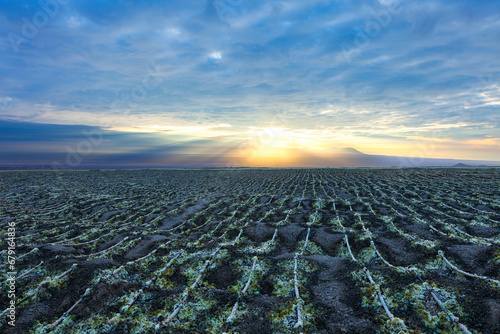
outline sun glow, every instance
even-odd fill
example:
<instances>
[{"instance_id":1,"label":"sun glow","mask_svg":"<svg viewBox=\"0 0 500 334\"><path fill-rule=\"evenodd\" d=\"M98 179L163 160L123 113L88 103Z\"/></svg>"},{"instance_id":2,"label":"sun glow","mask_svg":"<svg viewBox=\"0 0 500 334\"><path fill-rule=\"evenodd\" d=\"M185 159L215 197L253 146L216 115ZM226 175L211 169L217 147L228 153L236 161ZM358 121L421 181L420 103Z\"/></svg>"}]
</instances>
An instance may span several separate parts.
<instances>
[{"instance_id":1,"label":"sun glow","mask_svg":"<svg viewBox=\"0 0 500 334\"><path fill-rule=\"evenodd\" d=\"M262 146L258 147L250 147L243 151L242 161L245 165L254 166L271 167L275 167L292 166L299 161L299 157L294 150L281 147L269 147Z\"/></svg>"},{"instance_id":2,"label":"sun glow","mask_svg":"<svg viewBox=\"0 0 500 334\"><path fill-rule=\"evenodd\" d=\"M325 138L317 134L317 131L280 128L264 128L250 127L247 132L247 141L237 153L241 158L241 163L250 166L277 167L287 167L296 166L308 156L319 155L328 148L323 141Z\"/></svg>"},{"instance_id":3,"label":"sun glow","mask_svg":"<svg viewBox=\"0 0 500 334\"><path fill-rule=\"evenodd\" d=\"M296 149L319 150L323 150L328 148L326 141L328 138L328 132L324 131L299 129L275 128L258 128L252 127L247 132L250 134L254 145L260 148L266 147L267 148L271 147L276 149L281 148Z\"/></svg>"}]
</instances>

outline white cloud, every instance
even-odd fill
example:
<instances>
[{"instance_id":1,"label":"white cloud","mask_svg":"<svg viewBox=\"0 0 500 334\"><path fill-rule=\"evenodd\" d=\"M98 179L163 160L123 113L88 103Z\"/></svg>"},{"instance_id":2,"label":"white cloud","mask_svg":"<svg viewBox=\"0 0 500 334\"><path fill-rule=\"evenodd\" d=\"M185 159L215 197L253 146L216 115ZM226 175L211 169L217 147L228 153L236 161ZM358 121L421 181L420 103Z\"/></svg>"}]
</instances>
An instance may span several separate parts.
<instances>
[{"instance_id":1,"label":"white cloud","mask_svg":"<svg viewBox=\"0 0 500 334\"><path fill-rule=\"evenodd\" d=\"M66 23L67 21L67 26L71 28L77 28L81 26L85 23L86 19L78 16L71 16L67 18Z\"/></svg>"},{"instance_id":2,"label":"white cloud","mask_svg":"<svg viewBox=\"0 0 500 334\"><path fill-rule=\"evenodd\" d=\"M213 52L208 56L213 59L217 59L217 60L222 58L222 53L219 51L215 51Z\"/></svg>"},{"instance_id":3,"label":"white cloud","mask_svg":"<svg viewBox=\"0 0 500 334\"><path fill-rule=\"evenodd\" d=\"M399 0L379 0L379 3L384 6L392 6L396 4L402 2Z\"/></svg>"},{"instance_id":4,"label":"white cloud","mask_svg":"<svg viewBox=\"0 0 500 334\"><path fill-rule=\"evenodd\" d=\"M6 104L11 101L13 100L13 99L7 96L3 96L5 97L0 97L0 103L5 104Z\"/></svg>"}]
</instances>

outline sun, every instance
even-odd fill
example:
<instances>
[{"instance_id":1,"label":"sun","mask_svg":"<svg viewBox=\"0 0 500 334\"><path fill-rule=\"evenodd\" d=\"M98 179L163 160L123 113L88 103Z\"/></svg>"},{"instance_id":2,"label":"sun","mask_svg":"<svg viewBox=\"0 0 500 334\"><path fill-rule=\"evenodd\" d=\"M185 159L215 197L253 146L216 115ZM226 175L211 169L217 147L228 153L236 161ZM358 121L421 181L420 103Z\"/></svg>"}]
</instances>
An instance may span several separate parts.
<instances>
[{"instance_id":1,"label":"sun","mask_svg":"<svg viewBox=\"0 0 500 334\"><path fill-rule=\"evenodd\" d=\"M249 139L248 144L244 151L244 159L248 165L253 166L275 167L292 165L297 159L294 146L290 140L290 133L286 129L280 128L252 128L247 132L251 135Z\"/></svg>"}]
</instances>

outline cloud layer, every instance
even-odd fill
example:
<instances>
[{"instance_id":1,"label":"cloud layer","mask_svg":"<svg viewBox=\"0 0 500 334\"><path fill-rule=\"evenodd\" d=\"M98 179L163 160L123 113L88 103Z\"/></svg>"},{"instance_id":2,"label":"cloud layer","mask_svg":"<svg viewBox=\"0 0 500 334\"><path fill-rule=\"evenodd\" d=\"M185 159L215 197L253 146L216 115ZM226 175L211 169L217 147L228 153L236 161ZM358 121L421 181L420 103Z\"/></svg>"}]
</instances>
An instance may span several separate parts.
<instances>
[{"instance_id":1,"label":"cloud layer","mask_svg":"<svg viewBox=\"0 0 500 334\"><path fill-rule=\"evenodd\" d=\"M496 1L412 1L385 0L375 1L245 1L241 0L179 1L52 1L42 7L38 1L0 1L0 99L0 119L21 122L90 126L120 134L122 140L134 140L135 146L147 150L158 143L209 141L225 151L253 146L303 150L315 142L318 149L351 146L368 153L500 161L500 63L500 3ZM9 146L21 145L27 133L9 136ZM161 161L165 155L182 154L180 149L151 155L151 161ZM37 137L41 149L57 139ZM75 140L71 133L60 141Z\"/></svg>"}]
</instances>

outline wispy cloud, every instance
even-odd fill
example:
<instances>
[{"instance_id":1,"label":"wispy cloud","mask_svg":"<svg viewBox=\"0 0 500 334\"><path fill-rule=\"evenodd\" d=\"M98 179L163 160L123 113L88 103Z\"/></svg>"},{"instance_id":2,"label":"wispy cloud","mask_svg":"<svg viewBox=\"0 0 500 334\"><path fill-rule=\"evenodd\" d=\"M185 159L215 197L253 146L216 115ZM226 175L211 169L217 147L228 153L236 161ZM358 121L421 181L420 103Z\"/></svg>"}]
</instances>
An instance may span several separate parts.
<instances>
[{"instance_id":1,"label":"wispy cloud","mask_svg":"<svg viewBox=\"0 0 500 334\"><path fill-rule=\"evenodd\" d=\"M423 138L450 139L460 142L488 141L500 132L500 73L498 33L500 25L500 3L496 1L424 1L388 0L322 1L242 1L238 0L180 1L70 1L57 7L50 19L29 38L23 35L37 12L45 12L37 0L20 2L0 1L0 94L0 119L52 124L73 124L101 127L125 133L161 133L164 137L180 135L194 139L216 137L257 141L260 135L251 129L287 129L273 140L276 146L317 145L321 147L353 146L375 152L411 151ZM374 28L367 44L360 48L348 62L341 48L342 43L354 44L359 32L369 33L370 27ZM456 147L455 158L477 156L473 146ZM383 16L391 6L399 9ZM484 158L491 158L491 154L483 153Z\"/></svg>"}]
</instances>

